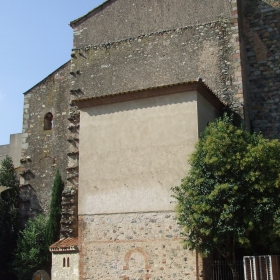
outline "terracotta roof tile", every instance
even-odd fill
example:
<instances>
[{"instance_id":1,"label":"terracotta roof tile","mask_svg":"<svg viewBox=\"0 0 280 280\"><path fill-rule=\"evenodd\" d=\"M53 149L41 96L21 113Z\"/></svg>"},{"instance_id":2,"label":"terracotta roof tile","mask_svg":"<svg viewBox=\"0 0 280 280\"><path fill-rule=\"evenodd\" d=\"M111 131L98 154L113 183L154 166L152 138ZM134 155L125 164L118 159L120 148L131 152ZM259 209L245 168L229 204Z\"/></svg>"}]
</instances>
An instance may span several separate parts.
<instances>
[{"instance_id":1,"label":"terracotta roof tile","mask_svg":"<svg viewBox=\"0 0 280 280\"><path fill-rule=\"evenodd\" d=\"M81 108L84 107L88 107L112 103L125 101L125 97L132 97L137 94L137 99L141 98L154 97L151 91L162 91L158 94L164 95L163 92L173 87L185 87L184 90L188 91L193 90L197 90L207 99L218 109L220 109L226 106L213 92L206 83L203 82L201 78L196 81L188 81L174 84L164 85L142 89L135 90L123 92L113 93L100 96L89 96L75 99L71 101L71 105L76 105ZM172 92L176 94L176 91Z\"/></svg>"},{"instance_id":2,"label":"terracotta roof tile","mask_svg":"<svg viewBox=\"0 0 280 280\"><path fill-rule=\"evenodd\" d=\"M64 251L76 251L78 248L78 238L66 238L62 239L61 239L55 243L50 246L49 249L51 252Z\"/></svg>"}]
</instances>

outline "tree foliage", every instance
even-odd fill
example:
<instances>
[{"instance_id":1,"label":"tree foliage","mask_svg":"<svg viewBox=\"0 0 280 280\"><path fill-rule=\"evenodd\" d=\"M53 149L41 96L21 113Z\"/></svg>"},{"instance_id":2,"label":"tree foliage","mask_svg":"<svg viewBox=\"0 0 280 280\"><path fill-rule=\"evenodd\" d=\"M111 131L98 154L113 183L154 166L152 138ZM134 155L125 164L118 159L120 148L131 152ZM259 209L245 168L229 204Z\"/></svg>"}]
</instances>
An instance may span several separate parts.
<instances>
[{"instance_id":1,"label":"tree foliage","mask_svg":"<svg viewBox=\"0 0 280 280\"><path fill-rule=\"evenodd\" d=\"M19 193L19 183L16 177L12 160L10 157L6 157L1 163L0 172L0 186L4 186L10 188L1 193L0 198L0 264L0 279L12 279L13 275L11 271L11 262L13 257L12 253L16 246L16 242L19 229L19 217L18 213Z\"/></svg>"},{"instance_id":2,"label":"tree foliage","mask_svg":"<svg viewBox=\"0 0 280 280\"><path fill-rule=\"evenodd\" d=\"M19 279L23 280L27 280L32 279L32 276L37 270L45 268L46 261L45 246L46 242L45 238L46 220L42 214L33 219L29 219L24 230L20 232L19 237L17 243L17 247L15 251L13 265L15 271Z\"/></svg>"},{"instance_id":3,"label":"tree foliage","mask_svg":"<svg viewBox=\"0 0 280 280\"><path fill-rule=\"evenodd\" d=\"M60 231L61 209L61 202L62 192L64 188L64 184L62 180L61 176L58 170L57 170L52 191L52 196L50 208L50 215L47 223L46 230L46 249L48 252L48 247L55 242L59 240Z\"/></svg>"},{"instance_id":4,"label":"tree foliage","mask_svg":"<svg viewBox=\"0 0 280 280\"><path fill-rule=\"evenodd\" d=\"M197 249L201 254L208 255L216 249L227 260L231 267L235 260L236 247L251 248L255 245L255 239L260 244L272 246L271 238L280 234L280 203L280 144L277 139L271 141L263 138L260 134L251 134L244 129L232 125L232 118L226 116L222 119L218 119L207 127L196 146L195 151L190 158L190 170L187 176L182 181L181 185L173 188L174 196L178 202L178 222L184 228L185 246L191 249Z\"/></svg>"},{"instance_id":5,"label":"tree foliage","mask_svg":"<svg viewBox=\"0 0 280 280\"><path fill-rule=\"evenodd\" d=\"M14 269L21 280L30 279L36 270L43 269L50 272L50 257L49 246L53 243L59 240L61 211L61 198L64 185L59 172L57 171L52 190L52 196L50 208L50 214L48 218L46 218L42 215L28 221L24 230L20 232L15 253L15 258L13 262Z\"/></svg>"}]
</instances>

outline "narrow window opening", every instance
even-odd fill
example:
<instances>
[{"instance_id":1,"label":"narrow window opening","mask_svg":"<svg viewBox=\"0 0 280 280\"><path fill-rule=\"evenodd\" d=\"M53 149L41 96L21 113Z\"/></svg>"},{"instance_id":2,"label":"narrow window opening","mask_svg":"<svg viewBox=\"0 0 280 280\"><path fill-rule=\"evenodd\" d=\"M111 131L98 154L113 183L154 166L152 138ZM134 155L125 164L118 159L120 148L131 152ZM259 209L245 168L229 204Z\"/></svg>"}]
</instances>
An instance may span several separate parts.
<instances>
[{"instance_id":1,"label":"narrow window opening","mask_svg":"<svg viewBox=\"0 0 280 280\"><path fill-rule=\"evenodd\" d=\"M63 259L63 267L65 267L65 261L66 261L64 257Z\"/></svg>"},{"instance_id":2,"label":"narrow window opening","mask_svg":"<svg viewBox=\"0 0 280 280\"><path fill-rule=\"evenodd\" d=\"M45 114L44 119L44 130L51 130L53 126L53 114L50 112L49 112Z\"/></svg>"},{"instance_id":3,"label":"narrow window opening","mask_svg":"<svg viewBox=\"0 0 280 280\"><path fill-rule=\"evenodd\" d=\"M67 261L67 267L70 267L70 261L68 256Z\"/></svg>"}]
</instances>

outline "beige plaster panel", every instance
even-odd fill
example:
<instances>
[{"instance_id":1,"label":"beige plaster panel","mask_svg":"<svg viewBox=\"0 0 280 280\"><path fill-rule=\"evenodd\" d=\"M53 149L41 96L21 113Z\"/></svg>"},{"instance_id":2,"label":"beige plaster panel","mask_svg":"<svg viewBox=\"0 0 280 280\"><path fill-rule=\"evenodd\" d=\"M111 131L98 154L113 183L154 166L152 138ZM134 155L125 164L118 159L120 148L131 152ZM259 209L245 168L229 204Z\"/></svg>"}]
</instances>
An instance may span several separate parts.
<instances>
[{"instance_id":1,"label":"beige plaster panel","mask_svg":"<svg viewBox=\"0 0 280 280\"><path fill-rule=\"evenodd\" d=\"M22 134L20 133L16 133L18 134L11 134L10 137L10 156L12 157L14 165L15 168L20 166L21 151L22 139Z\"/></svg>"},{"instance_id":2,"label":"beige plaster panel","mask_svg":"<svg viewBox=\"0 0 280 280\"><path fill-rule=\"evenodd\" d=\"M8 156L9 156L10 152L10 145L8 144L4 145L0 145L0 164L1 166L1 162Z\"/></svg>"},{"instance_id":3,"label":"beige plaster panel","mask_svg":"<svg viewBox=\"0 0 280 280\"><path fill-rule=\"evenodd\" d=\"M88 215L79 217L79 222L81 247L80 272L81 279L152 279L174 279L196 280L197 271L196 266L196 253L185 249L184 251L180 231L173 212L155 212L153 213L110 214L108 215Z\"/></svg>"},{"instance_id":4,"label":"beige plaster panel","mask_svg":"<svg viewBox=\"0 0 280 280\"><path fill-rule=\"evenodd\" d=\"M66 252L64 253L52 253L52 280L78 280L79 278L79 253L75 252L71 252L67 253ZM67 258L69 258L69 267L67 267ZM65 267L63 267L63 260L65 257Z\"/></svg>"},{"instance_id":5,"label":"beige plaster panel","mask_svg":"<svg viewBox=\"0 0 280 280\"><path fill-rule=\"evenodd\" d=\"M198 101L197 100L198 107L197 105L198 111L198 127L199 135L206 127L208 122L212 122L217 118L220 116L220 112L201 95L199 94L197 99Z\"/></svg>"},{"instance_id":6,"label":"beige plaster panel","mask_svg":"<svg viewBox=\"0 0 280 280\"><path fill-rule=\"evenodd\" d=\"M198 135L196 92L188 92L150 98L83 109L81 112L80 145L79 203L79 214L113 213L170 210L174 209L174 205L170 204L172 192L170 188L179 184L188 171L187 157L193 151Z\"/></svg>"}]
</instances>

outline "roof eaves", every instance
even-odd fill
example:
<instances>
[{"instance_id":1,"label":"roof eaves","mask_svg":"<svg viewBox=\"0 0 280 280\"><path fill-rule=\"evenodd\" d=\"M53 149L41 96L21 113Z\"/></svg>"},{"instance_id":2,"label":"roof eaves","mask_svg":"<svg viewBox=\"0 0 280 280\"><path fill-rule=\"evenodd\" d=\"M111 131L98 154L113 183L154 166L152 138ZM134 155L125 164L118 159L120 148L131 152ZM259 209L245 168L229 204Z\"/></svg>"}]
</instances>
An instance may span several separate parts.
<instances>
[{"instance_id":1,"label":"roof eaves","mask_svg":"<svg viewBox=\"0 0 280 280\"><path fill-rule=\"evenodd\" d=\"M123 92L114 93L101 96L94 96L76 99L72 101L72 105L78 105L76 106L82 105L82 107L90 107L93 103L89 101L93 101L96 100L98 105L101 105L106 103L105 99L114 98L120 96L126 96L130 94L135 94L143 92L144 93L142 97L139 98L142 98L153 97L153 95L149 96L146 93L149 91L164 89L170 88L172 87L190 85L195 85L196 87L195 89L199 91L206 99L218 108L221 108L226 106L219 98L210 88L208 85L201 80L195 81L191 80L191 81L184 82L173 84L159 86L142 89ZM112 103L119 102L119 98L118 98L114 100L116 101L110 101L107 103ZM138 99L139 97L135 98ZM87 105L85 104L88 103Z\"/></svg>"},{"instance_id":2,"label":"roof eaves","mask_svg":"<svg viewBox=\"0 0 280 280\"><path fill-rule=\"evenodd\" d=\"M73 251L77 251L78 249L78 238L67 238L65 239L61 239L55 243L50 246L49 249L52 252L58 252Z\"/></svg>"}]
</instances>

